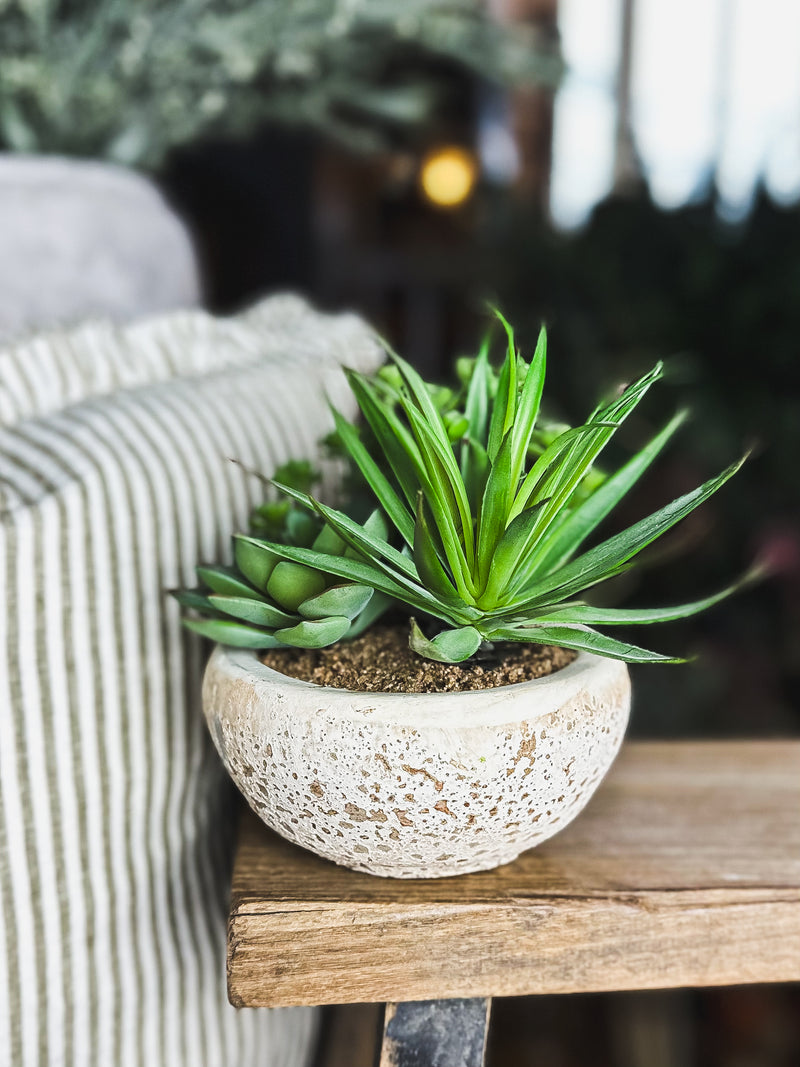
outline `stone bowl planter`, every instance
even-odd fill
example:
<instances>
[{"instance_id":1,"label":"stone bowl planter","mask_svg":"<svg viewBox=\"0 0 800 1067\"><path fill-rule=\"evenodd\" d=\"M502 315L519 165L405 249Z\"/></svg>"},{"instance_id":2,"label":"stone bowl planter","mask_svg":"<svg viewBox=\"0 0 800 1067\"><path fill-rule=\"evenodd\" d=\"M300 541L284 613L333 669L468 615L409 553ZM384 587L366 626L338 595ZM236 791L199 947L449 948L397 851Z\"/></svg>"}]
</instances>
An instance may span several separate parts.
<instances>
[{"instance_id":1,"label":"stone bowl planter","mask_svg":"<svg viewBox=\"0 0 800 1067\"><path fill-rule=\"evenodd\" d=\"M581 811L608 770L621 744L630 711L630 684L626 665L583 652L567 667L547 677L505 687L459 693L425 694L359 693L316 685L282 675L263 665L253 651L217 647L209 663L203 683L203 704L211 734L227 769L252 808L268 826L286 838L334 862L370 874L404 878L439 877L490 869L505 863L559 831Z\"/></svg>"}]
</instances>

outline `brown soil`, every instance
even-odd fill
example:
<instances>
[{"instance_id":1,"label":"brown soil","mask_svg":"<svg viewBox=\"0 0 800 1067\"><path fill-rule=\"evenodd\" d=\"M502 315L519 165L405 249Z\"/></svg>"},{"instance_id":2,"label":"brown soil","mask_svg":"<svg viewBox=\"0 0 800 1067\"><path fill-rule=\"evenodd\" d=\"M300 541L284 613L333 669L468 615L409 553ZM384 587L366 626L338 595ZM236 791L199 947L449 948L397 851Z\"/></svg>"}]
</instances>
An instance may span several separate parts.
<instances>
[{"instance_id":1,"label":"brown soil","mask_svg":"<svg viewBox=\"0 0 800 1067\"><path fill-rule=\"evenodd\" d=\"M498 687L531 680L560 670L575 658L575 652L551 646L531 645L503 646L498 659L461 665L439 663L423 659L408 648L408 630L406 625L393 627L373 627L367 635L320 650L270 650L261 655L262 662L280 673L321 685L353 691L423 693L474 690Z\"/></svg>"}]
</instances>

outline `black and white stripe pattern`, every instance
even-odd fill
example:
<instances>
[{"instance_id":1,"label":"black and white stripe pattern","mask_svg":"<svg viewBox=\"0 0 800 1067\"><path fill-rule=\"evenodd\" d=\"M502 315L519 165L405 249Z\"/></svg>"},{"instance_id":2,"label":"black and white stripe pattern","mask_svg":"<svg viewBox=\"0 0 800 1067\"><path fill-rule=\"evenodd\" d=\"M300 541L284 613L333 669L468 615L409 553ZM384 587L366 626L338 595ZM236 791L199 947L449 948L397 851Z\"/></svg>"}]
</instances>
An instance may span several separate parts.
<instances>
[{"instance_id":1,"label":"black and white stripe pattern","mask_svg":"<svg viewBox=\"0 0 800 1067\"><path fill-rule=\"evenodd\" d=\"M178 607L163 591L192 581L195 562L227 557L231 531L241 527L264 488L228 458L267 473L286 458L310 455L330 423L326 397L346 411L353 406L339 362L368 370L381 360L376 340L356 318L319 316L295 298L280 296L230 321L187 312L126 328L100 324L39 338L0 354L0 584L6 609L0 618L0 1066L175 1067L300 1067L307 1059L315 1015L305 1010L236 1012L225 1001L224 945L229 866L231 792L204 731L199 694L203 649L180 625Z\"/></svg>"}]
</instances>

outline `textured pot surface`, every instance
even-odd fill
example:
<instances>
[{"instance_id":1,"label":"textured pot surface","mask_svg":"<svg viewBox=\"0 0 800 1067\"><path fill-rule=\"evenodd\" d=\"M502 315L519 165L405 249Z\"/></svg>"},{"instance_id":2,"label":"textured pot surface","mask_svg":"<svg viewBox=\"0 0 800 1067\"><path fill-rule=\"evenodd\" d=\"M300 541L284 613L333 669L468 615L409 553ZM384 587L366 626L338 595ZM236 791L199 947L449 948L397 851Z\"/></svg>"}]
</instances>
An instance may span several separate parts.
<instances>
[{"instance_id":1,"label":"textured pot surface","mask_svg":"<svg viewBox=\"0 0 800 1067\"><path fill-rule=\"evenodd\" d=\"M480 691L434 694L357 693L315 685L278 674L261 663L254 652L217 647L209 663L203 685L204 709L214 741L228 770L249 803L266 824L285 837L337 863L373 874L408 878L444 876L494 868L559 831L580 812L611 765L624 735L630 707L630 680L624 663L580 653L572 664L553 675L526 683Z\"/></svg>"}]
</instances>

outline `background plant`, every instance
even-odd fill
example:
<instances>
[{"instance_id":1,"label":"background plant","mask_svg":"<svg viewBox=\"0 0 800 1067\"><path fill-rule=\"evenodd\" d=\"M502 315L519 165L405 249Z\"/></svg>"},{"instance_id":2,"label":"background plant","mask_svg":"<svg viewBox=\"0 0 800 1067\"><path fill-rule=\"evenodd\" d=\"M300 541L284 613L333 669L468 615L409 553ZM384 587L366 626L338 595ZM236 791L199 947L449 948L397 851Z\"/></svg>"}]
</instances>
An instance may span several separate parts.
<instances>
[{"instance_id":1,"label":"background plant","mask_svg":"<svg viewBox=\"0 0 800 1067\"><path fill-rule=\"evenodd\" d=\"M137 165L156 166L168 148L216 130L238 134L268 119L320 127L360 148L375 148L381 130L402 128L422 121L435 105L442 81L425 72L425 61L435 57L501 82L557 79L560 67L551 50L517 26L512 34L491 20L480 0L178 0L145 0L133 4L107 0L7 0L0 4L0 144L18 151L54 152L100 157Z\"/></svg>"},{"instance_id":2,"label":"background plant","mask_svg":"<svg viewBox=\"0 0 800 1067\"><path fill-rule=\"evenodd\" d=\"M309 547L247 537L236 538L237 559L246 557L253 586L271 593L272 576L284 562L383 594L430 622L437 632L429 637L412 618L410 644L421 656L446 662L459 662L504 642L528 642L591 651L632 662L679 662L599 632L593 627L662 622L700 612L727 596L735 587L667 609L600 608L575 597L629 569L640 552L697 508L737 471L742 461L630 527L584 551L584 543L637 482L684 421L687 413L679 411L646 446L612 475L589 478L597 456L663 372L660 363L609 402L599 405L582 426L562 429L534 445L546 370L546 335L543 329L530 364L517 355L512 329L501 316L509 346L499 375L492 374L485 346L471 370L456 438L446 405L436 405L431 389L406 362L394 355L391 371L369 378L349 371L349 380L370 434L363 433L335 411L338 441L373 492L395 535L394 543L376 512L362 525L344 511L330 508L295 486L277 483L282 492L326 524L321 537L335 535L347 549L332 554L319 540ZM242 642L258 648L258 631L251 631ZM281 632L270 632L267 644L273 648Z\"/></svg>"}]
</instances>

